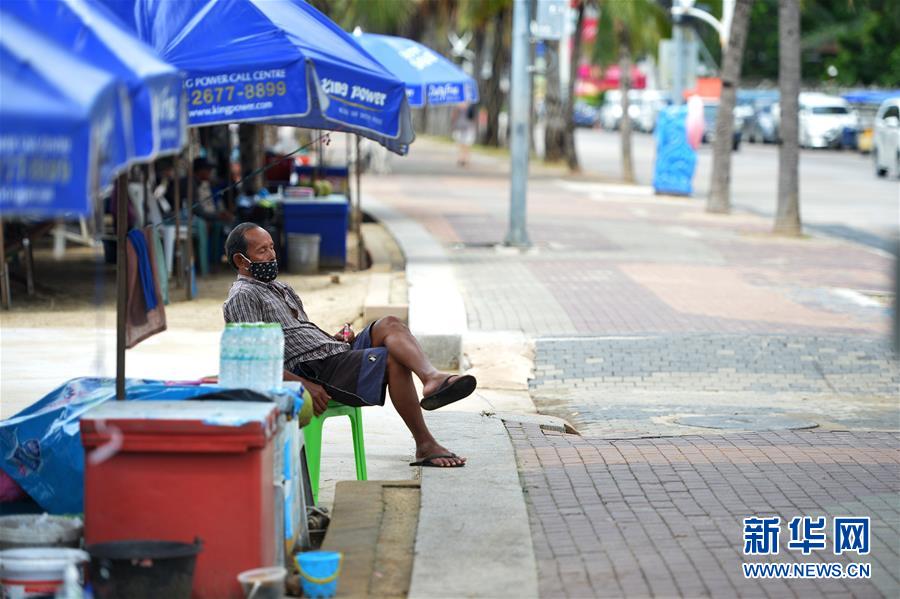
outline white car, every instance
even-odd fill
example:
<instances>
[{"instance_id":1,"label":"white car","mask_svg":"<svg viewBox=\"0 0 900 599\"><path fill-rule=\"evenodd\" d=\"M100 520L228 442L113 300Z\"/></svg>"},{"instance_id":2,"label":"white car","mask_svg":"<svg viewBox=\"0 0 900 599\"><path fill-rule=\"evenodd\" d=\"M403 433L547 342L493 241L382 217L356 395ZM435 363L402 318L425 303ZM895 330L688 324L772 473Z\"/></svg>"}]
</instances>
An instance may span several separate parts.
<instances>
[{"instance_id":1,"label":"white car","mask_svg":"<svg viewBox=\"0 0 900 599\"><path fill-rule=\"evenodd\" d=\"M621 96L621 91L614 89L606 92L603 103L600 108L599 115L600 124L604 129L611 130L618 130L620 125L622 115ZM641 90L629 90L629 114L631 118L632 125L634 126L639 118L641 109L640 104Z\"/></svg>"},{"instance_id":2,"label":"white car","mask_svg":"<svg viewBox=\"0 0 900 599\"><path fill-rule=\"evenodd\" d=\"M844 147L844 130L850 130L856 133L859 127L858 115L852 109L847 101L839 97L818 93L804 92L799 94L799 142L801 147L813 148Z\"/></svg>"},{"instance_id":3,"label":"white car","mask_svg":"<svg viewBox=\"0 0 900 599\"><path fill-rule=\"evenodd\" d=\"M893 177L900 177L900 96L883 101L875 116L873 131L873 158L876 175L883 177L891 171Z\"/></svg>"},{"instance_id":4,"label":"white car","mask_svg":"<svg viewBox=\"0 0 900 599\"><path fill-rule=\"evenodd\" d=\"M639 106L639 113L637 121L637 128L641 131L649 133L654 131L658 114L661 109L668 105L670 101L670 96L669 92L657 90L645 89L641 95Z\"/></svg>"}]
</instances>

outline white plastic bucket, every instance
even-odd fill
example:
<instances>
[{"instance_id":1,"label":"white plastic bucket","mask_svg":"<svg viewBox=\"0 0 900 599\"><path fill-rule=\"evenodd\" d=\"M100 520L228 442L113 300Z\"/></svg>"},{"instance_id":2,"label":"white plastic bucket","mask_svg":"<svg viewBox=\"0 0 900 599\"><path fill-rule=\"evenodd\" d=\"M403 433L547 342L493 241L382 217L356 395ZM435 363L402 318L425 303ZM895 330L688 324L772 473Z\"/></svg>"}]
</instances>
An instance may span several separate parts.
<instances>
[{"instance_id":1,"label":"white plastic bucket","mask_svg":"<svg viewBox=\"0 0 900 599\"><path fill-rule=\"evenodd\" d=\"M79 518L48 515L28 514L24 515L14 515L0 516L0 549L47 547L78 547L83 528L82 522Z\"/></svg>"},{"instance_id":2,"label":"white plastic bucket","mask_svg":"<svg viewBox=\"0 0 900 599\"><path fill-rule=\"evenodd\" d=\"M317 234L288 233L288 271L292 273L307 274L314 274L318 272L319 262L319 248L321 237Z\"/></svg>"},{"instance_id":3,"label":"white plastic bucket","mask_svg":"<svg viewBox=\"0 0 900 599\"><path fill-rule=\"evenodd\" d=\"M246 599L281 599L285 592L285 581L288 571L282 567L264 567L240 572L237 578L241 585Z\"/></svg>"},{"instance_id":4,"label":"white plastic bucket","mask_svg":"<svg viewBox=\"0 0 900 599\"><path fill-rule=\"evenodd\" d=\"M0 584L3 590L3 597L11 599L23 599L54 594L63 583L66 569L72 563L78 568L80 578L85 563L89 560L88 554L82 550L66 548L21 548L0 551Z\"/></svg>"}]
</instances>

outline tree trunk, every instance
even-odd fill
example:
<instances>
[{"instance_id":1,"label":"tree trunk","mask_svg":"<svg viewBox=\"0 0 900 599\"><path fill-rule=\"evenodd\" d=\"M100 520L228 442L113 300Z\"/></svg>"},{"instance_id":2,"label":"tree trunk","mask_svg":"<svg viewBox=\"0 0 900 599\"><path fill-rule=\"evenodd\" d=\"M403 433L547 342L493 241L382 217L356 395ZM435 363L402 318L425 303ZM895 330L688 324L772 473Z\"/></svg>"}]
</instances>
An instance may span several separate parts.
<instances>
[{"instance_id":1,"label":"tree trunk","mask_svg":"<svg viewBox=\"0 0 900 599\"><path fill-rule=\"evenodd\" d=\"M781 115L780 130L782 140L779 150L778 199L774 231L783 235L799 236L802 231L799 203L799 160L798 117L799 91L801 80L801 57L800 40L801 32L799 3L795 0L779 0L779 79Z\"/></svg>"},{"instance_id":2,"label":"tree trunk","mask_svg":"<svg viewBox=\"0 0 900 599\"><path fill-rule=\"evenodd\" d=\"M241 176L245 177L260 167L260 155L258 125L241 123L239 127L239 148L241 167ZM262 178L260 174L250 179L245 180L242 187L245 192L250 191L256 192L262 187Z\"/></svg>"},{"instance_id":3,"label":"tree trunk","mask_svg":"<svg viewBox=\"0 0 900 599\"><path fill-rule=\"evenodd\" d=\"M564 143L564 152L567 165L571 172L581 171L575 147L574 94L575 83L577 79L577 71L580 59L582 44L582 32L585 8L585 2L579 2L572 50L570 55L569 74L565 106L566 123Z\"/></svg>"},{"instance_id":4,"label":"tree trunk","mask_svg":"<svg viewBox=\"0 0 900 599\"><path fill-rule=\"evenodd\" d=\"M622 112L620 128L622 173L623 180L628 183L634 183L635 179L633 166L632 145L632 125L629 113L629 91L631 87L631 82L630 78L632 65L631 60L631 54L628 42L628 37L623 28L620 38L620 58L619 62L620 72L619 88L621 92L621 102Z\"/></svg>"},{"instance_id":5,"label":"tree trunk","mask_svg":"<svg viewBox=\"0 0 900 599\"><path fill-rule=\"evenodd\" d=\"M544 162L556 162L563 159L565 155L565 149L566 119L561 95L559 59L559 41L545 41L546 79L546 89L544 105L545 119L544 150Z\"/></svg>"},{"instance_id":6,"label":"tree trunk","mask_svg":"<svg viewBox=\"0 0 900 599\"><path fill-rule=\"evenodd\" d=\"M482 78L482 74L485 50L485 37L484 27L475 29L474 40L474 50L475 56L472 76L475 81L478 88L479 102L483 104L485 97L487 83ZM475 125L476 123L476 139L481 139L481 135L482 129L480 119L476 114Z\"/></svg>"},{"instance_id":7,"label":"tree trunk","mask_svg":"<svg viewBox=\"0 0 900 599\"><path fill-rule=\"evenodd\" d=\"M487 83L485 93L483 97L487 113L487 121L485 129L483 144L496 147L500 145L499 115L503 107L504 95L500 88L500 80L503 75L504 68L509 58L509 53L505 42L506 32L509 27L511 10L504 6L494 18L491 49L491 76Z\"/></svg>"},{"instance_id":8,"label":"tree trunk","mask_svg":"<svg viewBox=\"0 0 900 599\"><path fill-rule=\"evenodd\" d=\"M728 213L730 208L731 155L733 150L734 118L733 113L736 102L736 92L740 82L742 61L749 25L749 21L753 0L737 0L729 35L729 41L722 62L722 89L713 145L713 164L711 173L710 190L706 208L707 212L720 213Z\"/></svg>"}]
</instances>

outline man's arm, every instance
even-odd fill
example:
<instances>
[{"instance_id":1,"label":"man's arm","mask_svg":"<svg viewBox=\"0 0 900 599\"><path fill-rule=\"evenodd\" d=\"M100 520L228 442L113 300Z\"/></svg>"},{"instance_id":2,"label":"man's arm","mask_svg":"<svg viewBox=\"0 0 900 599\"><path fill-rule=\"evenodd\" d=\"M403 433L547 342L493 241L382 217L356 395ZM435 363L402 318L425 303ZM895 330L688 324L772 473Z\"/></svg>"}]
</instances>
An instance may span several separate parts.
<instances>
[{"instance_id":1,"label":"man's arm","mask_svg":"<svg viewBox=\"0 0 900 599\"><path fill-rule=\"evenodd\" d=\"M283 379L289 381L298 381L302 383L305 389L309 391L313 401L314 412L317 416L324 412L331 398L324 387L306 379L298 376L288 370L284 370Z\"/></svg>"}]
</instances>

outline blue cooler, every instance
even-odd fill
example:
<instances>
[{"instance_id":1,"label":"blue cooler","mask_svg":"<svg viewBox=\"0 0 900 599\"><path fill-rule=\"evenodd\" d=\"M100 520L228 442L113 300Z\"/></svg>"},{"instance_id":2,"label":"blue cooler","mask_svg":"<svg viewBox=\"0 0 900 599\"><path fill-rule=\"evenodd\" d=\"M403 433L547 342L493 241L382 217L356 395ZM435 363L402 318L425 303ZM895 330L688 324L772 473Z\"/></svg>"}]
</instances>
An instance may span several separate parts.
<instances>
[{"instance_id":1,"label":"blue cooler","mask_svg":"<svg viewBox=\"0 0 900 599\"><path fill-rule=\"evenodd\" d=\"M346 239L349 219L349 206L346 196L334 194L323 198L296 200L286 200L283 204L283 216L285 237L289 233L319 234L321 238L319 250L319 265L324 268L345 268L347 257Z\"/></svg>"}]
</instances>

